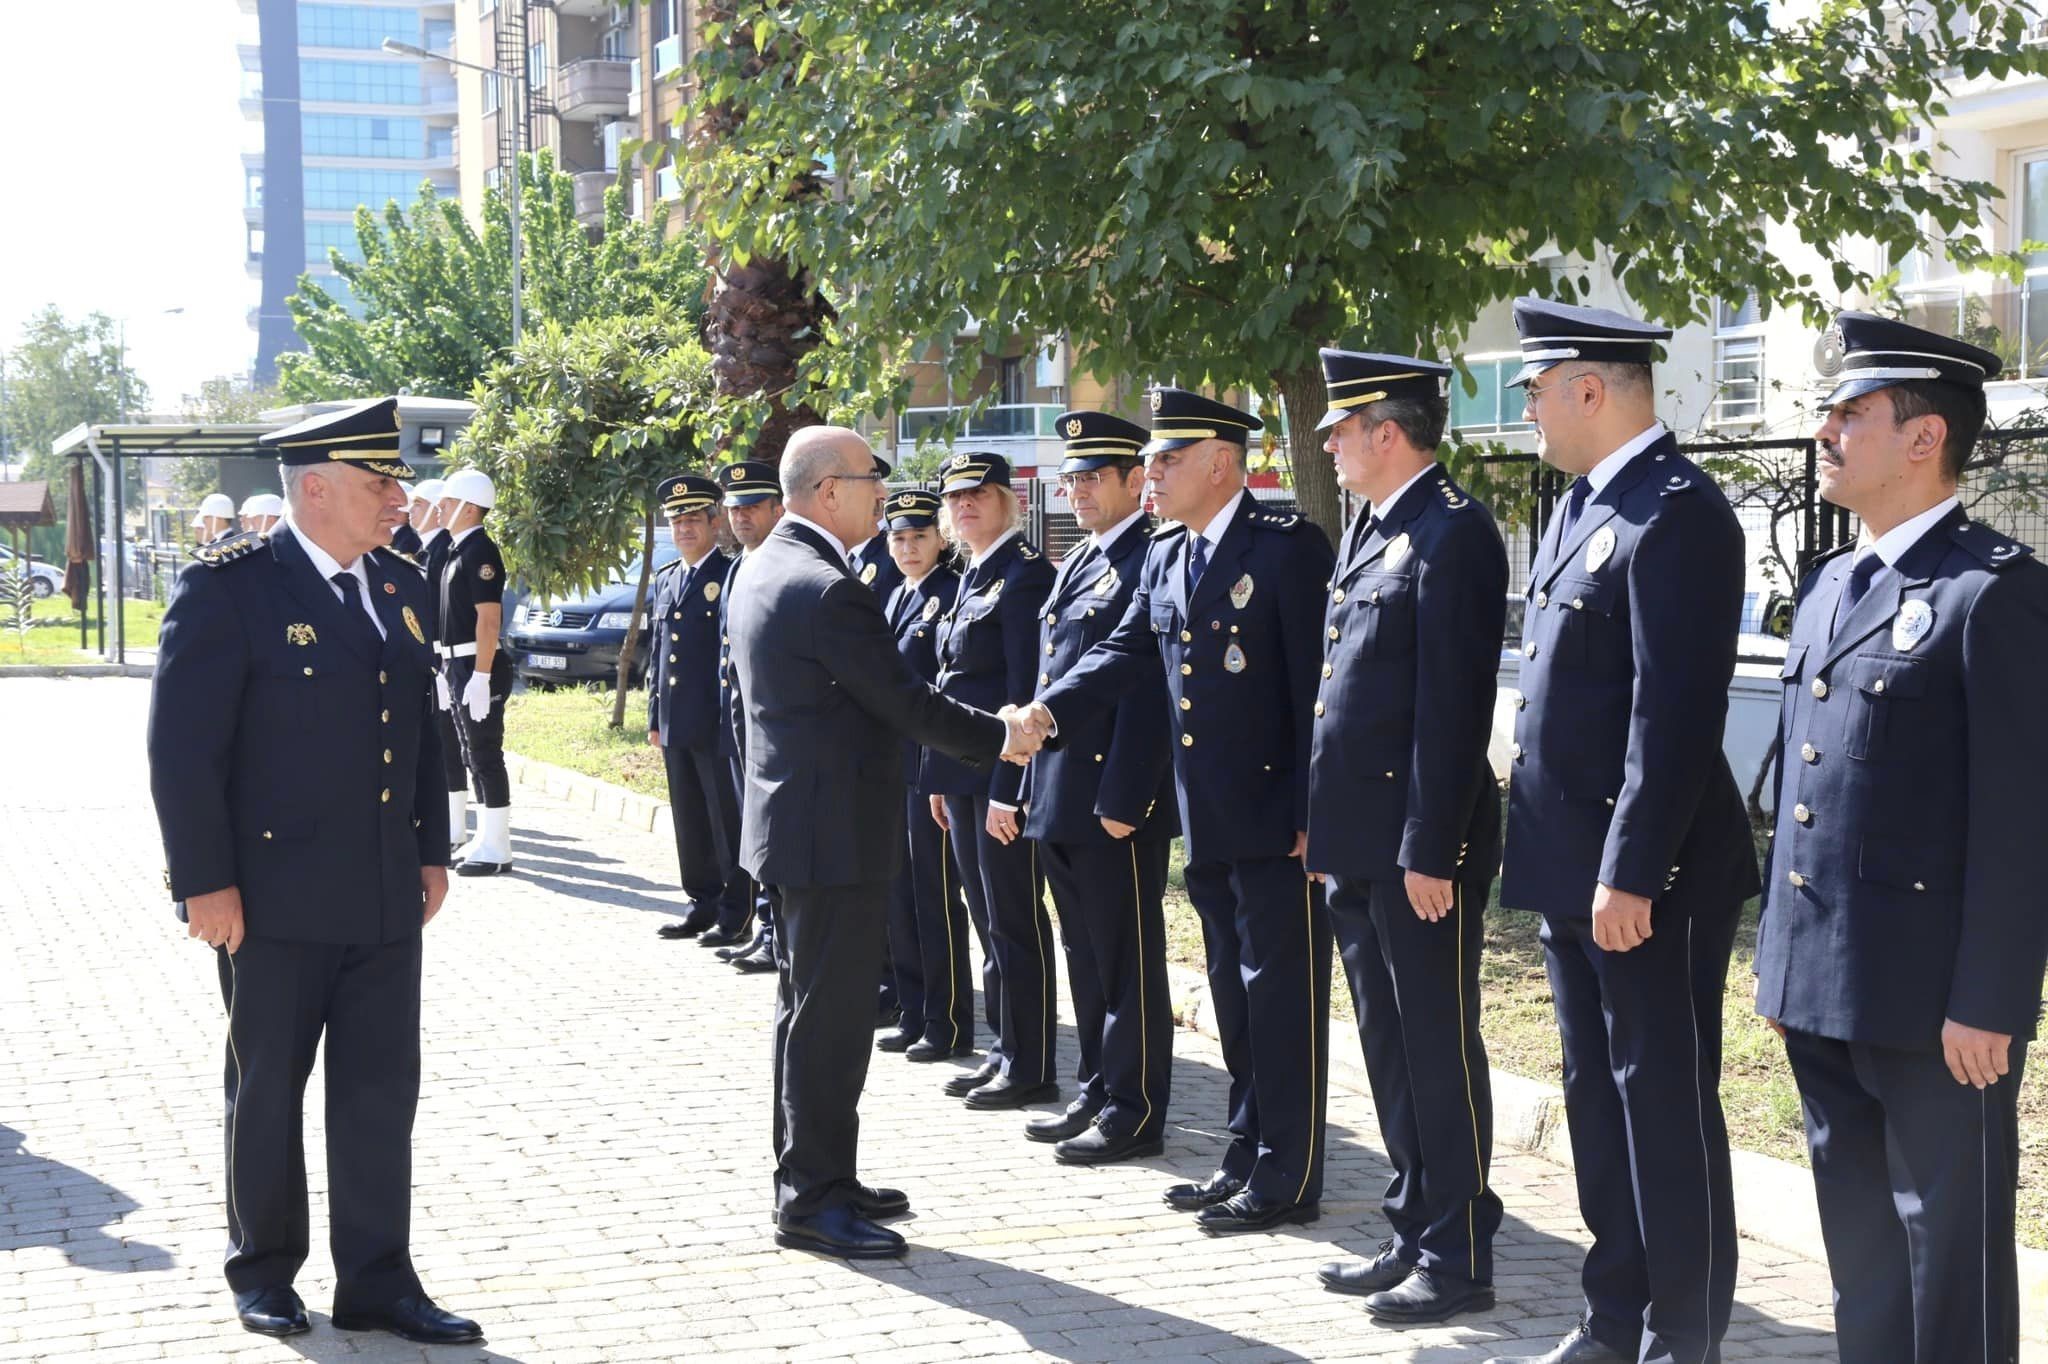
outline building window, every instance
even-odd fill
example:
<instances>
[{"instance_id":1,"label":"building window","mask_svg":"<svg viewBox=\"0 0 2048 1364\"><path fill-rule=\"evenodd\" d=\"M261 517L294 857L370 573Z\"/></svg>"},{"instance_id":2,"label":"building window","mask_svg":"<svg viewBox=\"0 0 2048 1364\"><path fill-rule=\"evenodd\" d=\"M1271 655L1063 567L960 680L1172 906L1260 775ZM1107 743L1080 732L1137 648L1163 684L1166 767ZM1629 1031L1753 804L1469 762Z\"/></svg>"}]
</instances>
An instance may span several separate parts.
<instances>
[{"instance_id":1,"label":"building window","mask_svg":"<svg viewBox=\"0 0 2048 1364\"><path fill-rule=\"evenodd\" d=\"M486 167L484 174L484 186L489 191L497 191L503 183L503 169L499 166Z\"/></svg>"},{"instance_id":2,"label":"building window","mask_svg":"<svg viewBox=\"0 0 2048 1364\"><path fill-rule=\"evenodd\" d=\"M351 211L360 204L381 210L392 199L409 203L419 187L419 178L408 172L396 171L307 167L304 171L305 207L311 211Z\"/></svg>"},{"instance_id":3,"label":"building window","mask_svg":"<svg viewBox=\"0 0 2048 1364\"><path fill-rule=\"evenodd\" d=\"M303 118L303 150L306 155L411 160L421 157L425 133L425 124L417 118L380 118L344 115L306 114Z\"/></svg>"},{"instance_id":4,"label":"building window","mask_svg":"<svg viewBox=\"0 0 2048 1364\"><path fill-rule=\"evenodd\" d=\"M437 53L452 53L454 41L454 27L452 21L446 20L428 19L423 24L421 45L429 51Z\"/></svg>"},{"instance_id":5,"label":"building window","mask_svg":"<svg viewBox=\"0 0 2048 1364\"><path fill-rule=\"evenodd\" d=\"M264 176L262 170L248 169L245 173L245 206L260 209L263 205Z\"/></svg>"},{"instance_id":6,"label":"building window","mask_svg":"<svg viewBox=\"0 0 2048 1364\"><path fill-rule=\"evenodd\" d=\"M415 8L336 4L302 4L299 8L299 38L302 46L367 50L378 49L387 37L415 43L420 33L419 14Z\"/></svg>"},{"instance_id":7,"label":"building window","mask_svg":"<svg viewBox=\"0 0 2048 1364\"><path fill-rule=\"evenodd\" d=\"M456 156L455 143L457 130L453 125L430 125L426 130L427 140L427 155L430 159L441 160L451 160Z\"/></svg>"},{"instance_id":8,"label":"building window","mask_svg":"<svg viewBox=\"0 0 2048 1364\"><path fill-rule=\"evenodd\" d=\"M259 260L263 257L265 235L263 227L256 225L248 225L246 239L247 259L252 260Z\"/></svg>"},{"instance_id":9,"label":"building window","mask_svg":"<svg viewBox=\"0 0 2048 1364\"><path fill-rule=\"evenodd\" d=\"M418 64L410 62L359 62L316 59L301 61L301 99L308 102L395 105L418 104L421 99L421 78Z\"/></svg>"},{"instance_id":10,"label":"building window","mask_svg":"<svg viewBox=\"0 0 2048 1364\"><path fill-rule=\"evenodd\" d=\"M1027 401L1025 362L1022 357L1005 357L1000 360L996 394L997 403L1005 405L1021 405Z\"/></svg>"},{"instance_id":11,"label":"building window","mask_svg":"<svg viewBox=\"0 0 2048 1364\"><path fill-rule=\"evenodd\" d=\"M328 264L330 249L340 252L347 260L360 261L362 257L353 222L308 221L305 226L307 264Z\"/></svg>"},{"instance_id":12,"label":"building window","mask_svg":"<svg viewBox=\"0 0 2048 1364\"><path fill-rule=\"evenodd\" d=\"M550 77L548 61L548 45L544 40L530 45L527 54L527 77L529 89L536 92L543 92L547 90Z\"/></svg>"},{"instance_id":13,"label":"building window","mask_svg":"<svg viewBox=\"0 0 2048 1364\"><path fill-rule=\"evenodd\" d=\"M1709 421L1714 425L1752 425L1763 420L1764 380L1764 356L1762 326L1756 295L1752 292L1737 304L1717 300L1715 307L1715 392Z\"/></svg>"},{"instance_id":14,"label":"building window","mask_svg":"<svg viewBox=\"0 0 2048 1364\"><path fill-rule=\"evenodd\" d=\"M482 113L487 116L496 114L501 107L500 85L503 78L495 74L491 74L484 77L482 85Z\"/></svg>"},{"instance_id":15,"label":"building window","mask_svg":"<svg viewBox=\"0 0 2048 1364\"><path fill-rule=\"evenodd\" d=\"M1506 388L1507 383L1523 364L1519 351L1503 354L1483 354L1465 357L1466 365L1476 383L1476 391L1468 395L1463 377L1454 372L1449 381L1449 424L1455 430L1470 434L1495 434L1528 430L1531 424L1523 419L1525 400L1522 390Z\"/></svg>"}]
</instances>

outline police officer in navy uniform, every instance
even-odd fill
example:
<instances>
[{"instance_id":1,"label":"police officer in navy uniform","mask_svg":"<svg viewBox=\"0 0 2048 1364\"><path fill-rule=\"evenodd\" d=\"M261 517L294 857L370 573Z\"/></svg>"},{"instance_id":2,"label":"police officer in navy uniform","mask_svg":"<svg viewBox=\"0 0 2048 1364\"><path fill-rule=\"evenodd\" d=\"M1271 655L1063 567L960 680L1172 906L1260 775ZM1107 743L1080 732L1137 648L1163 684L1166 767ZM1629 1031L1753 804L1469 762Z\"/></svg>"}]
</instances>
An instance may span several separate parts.
<instances>
[{"instance_id":1,"label":"police officer in navy uniform","mask_svg":"<svg viewBox=\"0 0 2048 1364\"><path fill-rule=\"evenodd\" d=\"M1442 389L1449 367L1415 357L1322 349L1329 408L1319 424L1344 486L1365 500L1344 540L1328 594L1325 653L1310 770L1308 867L1325 877L1333 933L1346 969L1384 1146L1395 1171L1382 1203L1394 1236L1373 1259L1325 1264L1320 1278L1334 1290L1363 1294L1374 1318L1399 1323L1438 1321L1493 1305L1491 1242L1503 1215L1489 1182L1492 1118L1487 1060L1480 1034L1479 970L1485 911L1501 848L1500 799L1487 757L1505 615L1508 572L1505 548L1492 517L1435 462L1448 412Z\"/></svg>"},{"instance_id":2,"label":"police officer in navy uniform","mask_svg":"<svg viewBox=\"0 0 2048 1364\"><path fill-rule=\"evenodd\" d=\"M1296 513L1264 510L1246 486L1247 442L1262 425L1255 416L1183 389L1154 389L1147 472L1158 513L1182 524L1155 535L1130 606L1112 634L1039 695L1040 720L1080 728L1163 665L1169 695L1176 791L1187 849L1186 886L1203 924L1209 983L1231 1081L1228 1146L1219 1169L1203 1182L1174 1185L1164 1195L1171 1205L1198 1213L1198 1226L1215 1233L1258 1230L1319 1217L1327 1072L1330 932L1321 891L1304 870L1312 709L1321 666L1323 593L1333 563L1328 539Z\"/></svg>"},{"instance_id":3,"label":"police officer in navy uniform","mask_svg":"<svg viewBox=\"0 0 2048 1364\"><path fill-rule=\"evenodd\" d=\"M1537 913L1564 1055L1564 1089L1582 1215L1595 1240L1582 1269L1586 1316L1540 1364L1717 1360L1731 1305L1737 1258L1726 1130L1718 1097L1724 983L1741 904L1760 886L1749 821L1721 746L1745 583L1743 533L1726 499L1655 418L1651 363L1668 330L1598 308L1523 299L1513 305L1525 364L1517 374L1545 461L1577 478L1543 534L1527 594L1501 903Z\"/></svg>"},{"instance_id":4,"label":"police officer in navy uniform","mask_svg":"<svg viewBox=\"0 0 2048 1364\"><path fill-rule=\"evenodd\" d=\"M925 750L906 739L904 747L908 855L894 890L887 935L901 1023L878 1040L877 1048L923 1062L971 1054L974 1036L973 988L968 955L969 924L957 865L947 836L931 816L928 795L917 785ZM936 492L915 487L890 494L885 506L884 533L902 580L884 606L898 652L922 681L935 682L939 671L937 648L938 619L957 596L959 579L950 550L937 526L942 503Z\"/></svg>"},{"instance_id":5,"label":"police officer in navy uniform","mask_svg":"<svg viewBox=\"0 0 2048 1364\"><path fill-rule=\"evenodd\" d=\"M709 477L681 474L662 481L656 492L679 555L658 572L651 606L648 741L663 753L682 885L692 907L673 935L688 938L719 929L726 944L738 941L751 914L748 879L737 863L739 812L729 759L721 750L721 716L719 604L731 561L716 545L723 489Z\"/></svg>"},{"instance_id":6,"label":"police officer in navy uniform","mask_svg":"<svg viewBox=\"0 0 2048 1364\"><path fill-rule=\"evenodd\" d=\"M1865 541L1817 565L1805 580L1784 666L1773 843L1757 952L1757 1010L1782 1030L1803 1105L1835 1297L1837 1343L1843 1363L2016 1360L2020 1333L2013 1214L2019 1158L2016 1104L2027 1042L2036 1033L2048 924L2040 906L2038 788L2048 761L2048 725L2039 688L2048 664L2048 575L2026 547L1969 518L1957 499L1957 483L1986 417L1985 383L2001 369L1994 353L1895 321L1850 311L1834 324L1842 364L1818 435L1820 495L1862 519Z\"/></svg>"},{"instance_id":7,"label":"police officer in navy uniform","mask_svg":"<svg viewBox=\"0 0 2048 1364\"><path fill-rule=\"evenodd\" d=\"M446 487L443 480L434 478L421 481L414 488L413 522L421 535L421 550L413 557L427 583L427 608L422 619L431 642L440 640L438 588L451 540L441 519L440 499ZM439 738L447 797L451 851L467 842L467 822L469 779L453 717L452 703L437 642L437 666L434 682L435 706L433 721Z\"/></svg>"},{"instance_id":8,"label":"police officer in navy uniform","mask_svg":"<svg viewBox=\"0 0 2048 1364\"><path fill-rule=\"evenodd\" d=\"M1060 920L1079 1049L1076 1095L1064 1113L1026 1123L1028 1138L1055 1143L1055 1158L1068 1164L1102 1164L1160 1153L1169 1103L1173 1022L1166 975L1163 899L1171 840L1179 829L1172 792L1165 683L1154 667L1111 710L1080 713L1059 749L1042 753L1027 772L1025 836L1036 840ZM1039 689L1047 688L1120 623L1137 589L1155 526L1143 508L1144 479L1140 451L1150 436L1146 428L1106 412L1070 411L1055 422L1065 443L1059 478L1076 518L1091 533L1062 563L1042 617Z\"/></svg>"},{"instance_id":9,"label":"police officer in navy uniform","mask_svg":"<svg viewBox=\"0 0 2048 1364\"><path fill-rule=\"evenodd\" d=\"M878 532L849 552L849 563L856 576L876 593L878 600L886 606L903 580L904 574L894 561L889 549L889 533L886 523L885 501L888 495L886 484L878 480L876 484L878 513ZM873 458L874 472L886 478L892 471L888 462L877 453Z\"/></svg>"},{"instance_id":10,"label":"police officer in navy uniform","mask_svg":"<svg viewBox=\"0 0 2048 1364\"><path fill-rule=\"evenodd\" d=\"M481 470L466 468L451 474L444 486L441 508L450 543L440 571L437 618L445 678L463 757L482 807L475 838L456 852L457 874L466 877L493 875L511 870L509 778L503 755L504 712L513 682L513 667L499 655L506 571L500 551L482 522L495 504L495 486Z\"/></svg>"},{"instance_id":11,"label":"police officer in navy uniform","mask_svg":"<svg viewBox=\"0 0 2048 1364\"><path fill-rule=\"evenodd\" d=\"M291 516L270 534L244 533L207 549L181 575L163 620L148 732L152 789L168 862L167 881L195 937L213 946L227 1015L225 1148L229 1245L225 1268L243 1327L281 1337L310 1329L292 1281L307 1256L307 1188L300 1131L303 1093L317 1051L324 1051L335 1326L347 1330L384 1329L418 1342L455 1343L481 1339L477 1324L444 1312L428 1299L410 1261L411 1131L419 1087L422 932L447 895L448 836L430 688L435 656L422 623L428 596L417 572L388 551L389 533L403 515L396 402L387 398L320 415L261 438L281 459Z\"/></svg>"}]
</instances>

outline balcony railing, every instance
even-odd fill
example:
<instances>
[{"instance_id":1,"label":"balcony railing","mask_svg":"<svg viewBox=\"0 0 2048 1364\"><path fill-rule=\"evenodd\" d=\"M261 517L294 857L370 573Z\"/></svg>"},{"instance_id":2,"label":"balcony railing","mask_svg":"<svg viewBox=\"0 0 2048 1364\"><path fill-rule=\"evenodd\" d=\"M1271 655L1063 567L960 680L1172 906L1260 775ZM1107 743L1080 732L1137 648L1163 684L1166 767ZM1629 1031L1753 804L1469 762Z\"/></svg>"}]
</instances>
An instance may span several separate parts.
<instances>
[{"instance_id":1,"label":"balcony railing","mask_svg":"<svg viewBox=\"0 0 2048 1364\"><path fill-rule=\"evenodd\" d=\"M604 211L604 195L614 182L614 174L604 171L575 172L572 179L575 215L578 221L586 226L602 224Z\"/></svg>"},{"instance_id":2,"label":"balcony railing","mask_svg":"<svg viewBox=\"0 0 2048 1364\"><path fill-rule=\"evenodd\" d=\"M1991 350L2004 362L2000 379L2030 379L2048 375L2048 265L2027 270L2019 283L1980 275L1959 276L1900 288L1898 293L1905 306L1905 319L1913 324Z\"/></svg>"},{"instance_id":3,"label":"balcony railing","mask_svg":"<svg viewBox=\"0 0 2048 1364\"><path fill-rule=\"evenodd\" d=\"M970 413L968 408L923 407L906 409L898 417L898 442L914 445L926 433L935 433L951 420L959 424L953 437L954 443L976 439L1025 438L1057 439L1056 419L1064 409L1059 404L998 404Z\"/></svg>"},{"instance_id":4,"label":"balcony railing","mask_svg":"<svg viewBox=\"0 0 2048 1364\"><path fill-rule=\"evenodd\" d=\"M559 112L564 118L589 119L601 114L623 115L627 111L632 87L632 64L627 61L598 58L588 58L569 63L557 73L555 97Z\"/></svg>"}]
</instances>

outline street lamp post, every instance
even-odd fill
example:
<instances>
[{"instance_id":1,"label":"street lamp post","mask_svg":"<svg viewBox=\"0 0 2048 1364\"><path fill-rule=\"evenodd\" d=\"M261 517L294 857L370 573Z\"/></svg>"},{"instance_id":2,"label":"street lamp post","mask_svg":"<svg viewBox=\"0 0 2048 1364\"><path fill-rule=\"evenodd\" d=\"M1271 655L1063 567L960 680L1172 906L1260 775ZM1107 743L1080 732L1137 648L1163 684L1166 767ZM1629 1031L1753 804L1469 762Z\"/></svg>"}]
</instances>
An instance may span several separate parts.
<instances>
[{"instance_id":1,"label":"street lamp post","mask_svg":"<svg viewBox=\"0 0 2048 1364\"><path fill-rule=\"evenodd\" d=\"M513 160L509 201L511 268L511 332L514 346L520 341L522 326L521 176L519 162L521 152L522 122L517 113L517 92L511 75L496 67L467 61L387 37L382 44L382 49L393 54L440 62L478 72L500 82L499 116L511 118L513 123Z\"/></svg>"}]
</instances>

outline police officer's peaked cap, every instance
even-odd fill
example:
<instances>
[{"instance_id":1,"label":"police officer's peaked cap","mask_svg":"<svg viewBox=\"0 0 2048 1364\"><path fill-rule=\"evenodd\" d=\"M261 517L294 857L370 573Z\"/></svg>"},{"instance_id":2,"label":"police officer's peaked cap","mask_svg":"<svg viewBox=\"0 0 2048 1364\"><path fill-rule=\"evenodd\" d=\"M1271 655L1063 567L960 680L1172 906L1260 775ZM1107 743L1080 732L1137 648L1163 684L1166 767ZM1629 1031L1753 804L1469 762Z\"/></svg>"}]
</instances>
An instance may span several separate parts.
<instances>
[{"instance_id":1,"label":"police officer's peaked cap","mask_svg":"<svg viewBox=\"0 0 2048 1364\"><path fill-rule=\"evenodd\" d=\"M1186 390L1172 387L1159 387L1151 390L1148 396L1151 418L1150 439L1141 452L1146 457L1177 449L1208 439L1222 439L1243 446L1248 445L1250 432L1263 429L1263 422L1256 416Z\"/></svg>"},{"instance_id":2,"label":"police officer's peaked cap","mask_svg":"<svg viewBox=\"0 0 2048 1364\"><path fill-rule=\"evenodd\" d=\"M759 461L737 461L717 469L713 476L723 493L723 500L726 506L743 506L782 496L777 469L773 465Z\"/></svg>"},{"instance_id":3,"label":"police officer's peaked cap","mask_svg":"<svg viewBox=\"0 0 2048 1364\"><path fill-rule=\"evenodd\" d=\"M1328 410L1314 428L1319 431L1329 429L1368 404L1390 399L1433 399L1441 397L1443 380L1452 372L1450 366L1414 357L1323 348L1319 352L1328 398Z\"/></svg>"},{"instance_id":4,"label":"police officer's peaked cap","mask_svg":"<svg viewBox=\"0 0 2048 1364\"><path fill-rule=\"evenodd\" d=\"M665 516L671 519L689 513L718 507L724 497L724 491L716 481L699 475L677 475L662 481L657 488L657 496Z\"/></svg>"},{"instance_id":5,"label":"police officer's peaked cap","mask_svg":"<svg viewBox=\"0 0 2048 1364\"><path fill-rule=\"evenodd\" d=\"M322 413L259 438L259 444L277 450L280 462L288 466L323 466L336 462L350 464L376 474L397 479L413 479L417 473L402 460L399 442L400 425L396 398L387 397L357 403L338 411Z\"/></svg>"},{"instance_id":6,"label":"police officer's peaked cap","mask_svg":"<svg viewBox=\"0 0 2048 1364\"><path fill-rule=\"evenodd\" d=\"M1145 427L1109 413L1081 410L1062 412L1054 427L1064 443L1064 455L1059 473L1078 473L1114 465L1134 465L1142 459L1141 452L1150 435Z\"/></svg>"},{"instance_id":7,"label":"police officer's peaked cap","mask_svg":"<svg viewBox=\"0 0 2048 1364\"><path fill-rule=\"evenodd\" d=\"M939 493L946 494L971 490L990 484L1009 488L1012 480L1011 466L1003 456L990 452L968 451L953 454L941 465Z\"/></svg>"},{"instance_id":8,"label":"police officer's peaked cap","mask_svg":"<svg viewBox=\"0 0 2048 1364\"><path fill-rule=\"evenodd\" d=\"M892 493L885 502L884 527L887 531L922 529L936 525L942 501L939 495L923 488L909 488Z\"/></svg>"},{"instance_id":9,"label":"police officer's peaked cap","mask_svg":"<svg viewBox=\"0 0 2048 1364\"><path fill-rule=\"evenodd\" d=\"M1524 365L1508 382L1509 387L1523 386L1555 365L1574 360L1592 362L1650 365L1660 358L1658 343L1673 336L1669 328L1643 322L1612 310L1531 298L1515 299L1513 309Z\"/></svg>"},{"instance_id":10,"label":"police officer's peaked cap","mask_svg":"<svg viewBox=\"0 0 2048 1364\"><path fill-rule=\"evenodd\" d=\"M1998 356L1987 350L1906 323L1861 312L1840 312L1828 331L1828 349L1841 355L1841 368L1822 406L1830 406L1898 383L1915 380L1937 380L1977 392L2000 372L2002 363Z\"/></svg>"}]
</instances>

